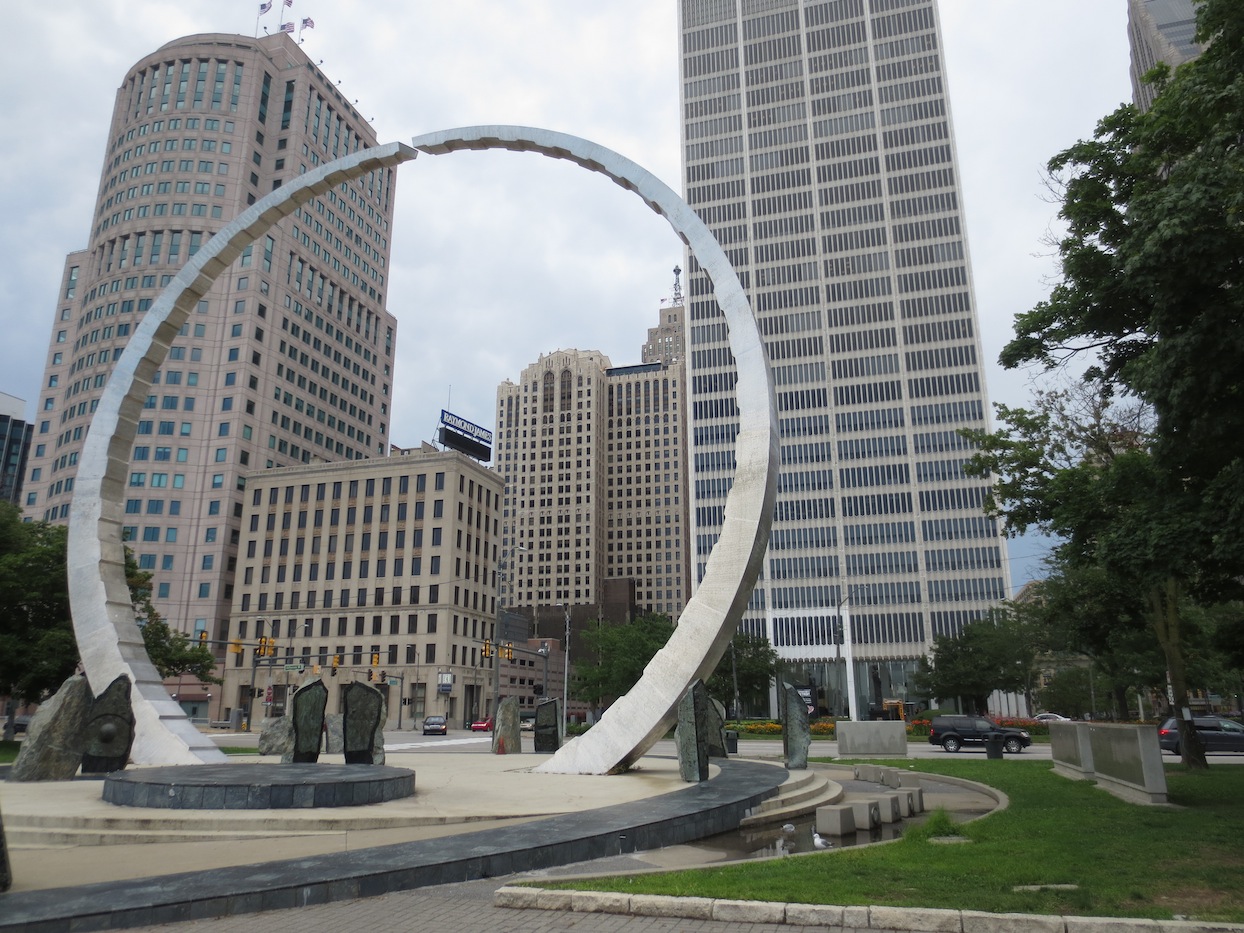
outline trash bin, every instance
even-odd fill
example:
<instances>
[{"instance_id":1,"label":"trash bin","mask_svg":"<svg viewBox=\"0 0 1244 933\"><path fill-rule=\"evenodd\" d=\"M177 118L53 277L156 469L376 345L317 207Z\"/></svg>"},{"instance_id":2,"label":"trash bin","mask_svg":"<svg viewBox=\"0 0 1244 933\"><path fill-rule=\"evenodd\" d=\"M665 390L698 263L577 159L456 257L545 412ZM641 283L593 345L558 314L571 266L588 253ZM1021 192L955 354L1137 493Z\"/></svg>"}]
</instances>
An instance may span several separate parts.
<instances>
[{"instance_id":1,"label":"trash bin","mask_svg":"<svg viewBox=\"0 0 1244 933\"><path fill-rule=\"evenodd\" d=\"M724 733L726 750L728 754L738 754L738 732L733 730L725 730Z\"/></svg>"},{"instance_id":2,"label":"trash bin","mask_svg":"<svg viewBox=\"0 0 1244 933\"><path fill-rule=\"evenodd\" d=\"M1003 755L1004 735L1000 732L993 732L986 735L985 742L987 759L1002 759Z\"/></svg>"}]
</instances>

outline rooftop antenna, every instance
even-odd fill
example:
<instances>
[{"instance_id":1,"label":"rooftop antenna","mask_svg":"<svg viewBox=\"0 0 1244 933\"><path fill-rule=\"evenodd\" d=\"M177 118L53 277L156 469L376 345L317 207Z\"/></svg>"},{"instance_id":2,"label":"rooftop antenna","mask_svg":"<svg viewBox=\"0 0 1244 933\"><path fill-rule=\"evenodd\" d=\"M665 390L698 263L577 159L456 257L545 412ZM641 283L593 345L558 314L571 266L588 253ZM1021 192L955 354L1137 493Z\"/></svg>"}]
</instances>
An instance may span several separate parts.
<instances>
[{"instance_id":1,"label":"rooftop antenna","mask_svg":"<svg viewBox=\"0 0 1244 933\"><path fill-rule=\"evenodd\" d=\"M680 267L675 266L673 270L674 279L672 299L672 303L681 305L684 301L680 282L680 278L682 271Z\"/></svg>"}]
</instances>

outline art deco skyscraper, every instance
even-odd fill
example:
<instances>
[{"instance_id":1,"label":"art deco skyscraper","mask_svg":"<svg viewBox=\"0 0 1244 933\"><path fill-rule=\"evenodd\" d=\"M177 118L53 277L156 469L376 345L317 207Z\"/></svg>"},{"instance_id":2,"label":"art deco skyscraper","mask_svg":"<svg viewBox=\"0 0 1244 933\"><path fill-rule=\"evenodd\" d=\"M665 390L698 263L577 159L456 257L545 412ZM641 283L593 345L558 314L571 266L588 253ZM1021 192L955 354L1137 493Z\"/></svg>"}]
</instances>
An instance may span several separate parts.
<instances>
[{"instance_id":1,"label":"art deco skyscraper","mask_svg":"<svg viewBox=\"0 0 1244 933\"><path fill-rule=\"evenodd\" d=\"M312 201L261 237L218 281L174 342L151 390L132 453L125 508L128 536L140 568L153 574L155 605L174 628L225 638L243 505L244 473L265 467L386 454L396 322L385 309L394 189L392 170L382 170ZM66 521L78 457L112 364L160 290L215 231L268 192L320 164L375 143L374 131L287 34L255 38L220 34L193 35L168 43L130 68L117 92L88 246L68 256L55 310L24 501L29 517Z\"/></svg>"},{"instance_id":2,"label":"art deco skyscraper","mask_svg":"<svg viewBox=\"0 0 1244 933\"><path fill-rule=\"evenodd\" d=\"M750 297L768 348L777 394L782 442L778 498L763 579L756 588L742 626L771 640L796 682L816 682L819 705L836 712L846 709L838 623L848 605L860 704L906 696L909 674L938 634L954 634L1009 594L1004 541L982 510L987 484L962 472L972 449L957 430L986 427L987 403L937 10L934 0L681 0L684 195L725 247ZM695 579L719 535L734 463L735 416L733 363L711 283L690 257L688 325Z\"/></svg>"}]
</instances>

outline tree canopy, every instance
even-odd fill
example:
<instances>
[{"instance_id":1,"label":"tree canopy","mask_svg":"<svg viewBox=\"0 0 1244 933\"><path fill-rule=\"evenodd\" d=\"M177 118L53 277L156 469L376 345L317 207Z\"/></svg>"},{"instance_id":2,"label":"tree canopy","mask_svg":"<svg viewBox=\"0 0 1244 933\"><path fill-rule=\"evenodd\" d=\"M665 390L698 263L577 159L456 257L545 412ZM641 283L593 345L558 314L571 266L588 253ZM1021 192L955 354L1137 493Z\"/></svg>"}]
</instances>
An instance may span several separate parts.
<instances>
[{"instance_id":1,"label":"tree canopy","mask_svg":"<svg viewBox=\"0 0 1244 933\"><path fill-rule=\"evenodd\" d=\"M627 692L637 683L649 661L666 644L675 627L668 615L652 613L641 615L626 623L598 622L597 627L585 629L582 636L587 655L576 662L571 694L595 707L605 707Z\"/></svg>"},{"instance_id":2,"label":"tree canopy","mask_svg":"<svg viewBox=\"0 0 1244 933\"><path fill-rule=\"evenodd\" d=\"M921 666L912 679L917 695L942 699L958 698L968 712L985 714L989 695L995 691L1023 693L1029 688L1034 656L1030 641L1020 630L1020 623L1014 616L999 612L991 617L968 623L956 637L936 636L931 660L921 659Z\"/></svg>"},{"instance_id":3,"label":"tree canopy","mask_svg":"<svg viewBox=\"0 0 1244 933\"><path fill-rule=\"evenodd\" d=\"M777 654L768 639L738 631L732 640L731 647L725 654L706 684L709 695L720 702L729 710L736 706L736 676L740 709L735 709L735 716L743 716L741 711L767 707L769 691L776 667Z\"/></svg>"},{"instance_id":4,"label":"tree canopy","mask_svg":"<svg viewBox=\"0 0 1244 933\"><path fill-rule=\"evenodd\" d=\"M1049 370L1078 355L1090 364L1085 378L1095 394L1090 410L1047 394L1032 411L999 409L1008 427L992 435L974 435L983 447L974 469L1001 477L991 504L1016 533L1033 524L1063 537L1055 561L1077 572L1091 568L1105 575L1114 587L1136 595L1141 614L1161 651L1177 709L1188 703L1189 634L1202 635L1192 611L1237 596L1244 572L1244 248L1244 5L1235 0L1205 0L1198 12L1198 39L1206 50L1171 74L1163 65L1149 76L1160 92L1148 112L1126 104L1100 121L1092 139L1078 142L1048 164L1061 193L1066 232L1059 243L1060 278L1047 299L1015 319L1015 337L1001 353L1006 367L1035 363ZM1153 414L1151 426L1120 417L1117 397L1137 399ZM1204 756L1190 729L1180 740L1186 764L1204 767Z\"/></svg>"},{"instance_id":5,"label":"tree canopy","mask_svg":"<svg viewBox=\"0 0 1244 933\"><path fill-rule=\"evenodd\" d=\"M57 689L78 667L78 654L69 609L66 563L66 528L42 522L23 523L19 509L0 501L0 693L28 702L35 702Z\"/></svg>"}]
</instances>

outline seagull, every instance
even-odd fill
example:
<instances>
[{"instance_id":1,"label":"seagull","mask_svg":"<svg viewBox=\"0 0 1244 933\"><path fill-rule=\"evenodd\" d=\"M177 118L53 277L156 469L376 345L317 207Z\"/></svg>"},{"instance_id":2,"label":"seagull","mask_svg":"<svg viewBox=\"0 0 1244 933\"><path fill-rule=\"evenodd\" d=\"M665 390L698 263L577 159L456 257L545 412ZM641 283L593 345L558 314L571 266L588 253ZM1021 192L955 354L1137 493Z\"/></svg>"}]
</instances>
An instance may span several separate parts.
<instances>
[{"instance_id":1,"label":"seagull","mask_svg":"<svg viewBox=\"0 0 1244 933\"><path fill-rule=\"evenodd\" d=\"M818 833L817 831L813 830L812 837L814 848L819 849L827 849L832 847L832 843L827 840Z\"/></svg>"},{"instance_id":2,"label":"seagull","mask_svg":"<svg viewBox=\"0 0 1244 933\"><path fill-rule=\"evenodd\" d=\"M791 823L785 823L781 828L783 833L788 834L793 834L797 828Z\"/></svg>"}]
</instances>

